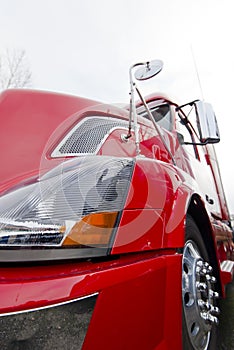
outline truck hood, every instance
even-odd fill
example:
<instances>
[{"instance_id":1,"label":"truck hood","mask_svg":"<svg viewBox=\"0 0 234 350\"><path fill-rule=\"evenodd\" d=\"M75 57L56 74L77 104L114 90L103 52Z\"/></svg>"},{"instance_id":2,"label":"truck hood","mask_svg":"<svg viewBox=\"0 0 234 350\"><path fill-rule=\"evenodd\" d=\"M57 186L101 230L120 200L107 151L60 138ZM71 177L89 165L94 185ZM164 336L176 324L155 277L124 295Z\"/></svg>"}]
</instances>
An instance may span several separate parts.
<instances>
[{"instance_id":1,"label":"truck hood","mask_svg":"<svg viewBox=\"0 0 234 350\"><path fill-rule=\"evenodd\" d=\"M44 172L59 163L62 159L51 159L48 155L48 151L53 142L55 131L63 129L61 127L71 115L83 109L97 104L98 102L72 96L48 92L25 90L7 90L0 95L0 187L0 194L18 183L26 180L31 177L37 177L40 172Z\"/></svg>"}]
</instances>

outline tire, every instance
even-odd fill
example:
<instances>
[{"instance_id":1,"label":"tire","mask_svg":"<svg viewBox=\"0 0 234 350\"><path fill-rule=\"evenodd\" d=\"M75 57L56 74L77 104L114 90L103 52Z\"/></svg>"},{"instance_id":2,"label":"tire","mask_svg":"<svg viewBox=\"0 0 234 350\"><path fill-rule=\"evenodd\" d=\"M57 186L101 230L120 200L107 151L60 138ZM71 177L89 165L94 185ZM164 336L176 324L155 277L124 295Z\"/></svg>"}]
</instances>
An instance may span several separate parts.
<instances>
[{"instance_id":1,"label":"tire","mask_svg":"<svg viewBox=\"0 0 234 350\"><path fill-rule=\"evenodd\" d=\"M186 217L186 231L185 244L183 252L182 265L182 294L183 322L182 327L183 341L183 350L211 350L216 349L217 329L219 309L216 305L216 300L219 296L215 289L215 283L216 279L213 275L213 270L209 263L209 257L201 235L198 228L193 219L189 216Z\"/></svg>"}]
</instances>

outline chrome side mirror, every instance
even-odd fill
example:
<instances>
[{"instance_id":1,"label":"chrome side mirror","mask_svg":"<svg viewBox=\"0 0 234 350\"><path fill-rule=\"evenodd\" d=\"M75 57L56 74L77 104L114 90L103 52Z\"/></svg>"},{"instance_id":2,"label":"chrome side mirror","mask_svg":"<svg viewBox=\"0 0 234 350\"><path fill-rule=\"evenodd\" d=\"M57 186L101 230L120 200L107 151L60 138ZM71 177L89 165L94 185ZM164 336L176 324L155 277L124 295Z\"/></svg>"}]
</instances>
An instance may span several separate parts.
<instances>
[{"instance_id":1,"label":"chrome side mirror","mask_svg":"<svg viewBox=\"0 0 234 350\"><path fill-rule=\"evenodd\" d=\"M197 125L199 133L200 140L202 144L213 143L217 143L220 141L220 137L219 130L215 114L213 110L212 105L199 100L194 102L197 118Z\"/></svg>"},{"instance_id":2,"label":"chrome side mirror","mask_svg":"<svg viewBox=\"0 0 234 350\"><path fill-rule=\"evenodd\" d=\"M134 73L135 79L142 81L140 80L146 80L151 78L158 74L162 69L163 67L163 62L160 60L155 60L151 61L134 65L134 66L141 65L141 67L136 70L135 75Z\"/></svg>"}]
</instances>

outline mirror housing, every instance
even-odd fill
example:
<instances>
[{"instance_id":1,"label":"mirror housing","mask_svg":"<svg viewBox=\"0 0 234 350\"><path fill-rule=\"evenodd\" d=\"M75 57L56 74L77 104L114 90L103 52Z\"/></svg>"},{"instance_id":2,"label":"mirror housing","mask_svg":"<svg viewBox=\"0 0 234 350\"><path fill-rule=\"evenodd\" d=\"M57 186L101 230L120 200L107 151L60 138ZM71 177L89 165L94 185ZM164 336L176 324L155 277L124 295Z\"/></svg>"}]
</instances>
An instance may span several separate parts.
<instances>
[{"instance_id":1,"label":"mirror housing","mask_svg":"<svg viewBox=\"0 0 234 350\"><path fill-rule=\"evenodd\" d=\"M199 133L199 137L202 144L214 143L218 143L220 141L220 137L219 130L217 122L216 117L211 104L198 100L199 101L194 101L197 119L197 125Z\"/></svg>"}]
</instances>

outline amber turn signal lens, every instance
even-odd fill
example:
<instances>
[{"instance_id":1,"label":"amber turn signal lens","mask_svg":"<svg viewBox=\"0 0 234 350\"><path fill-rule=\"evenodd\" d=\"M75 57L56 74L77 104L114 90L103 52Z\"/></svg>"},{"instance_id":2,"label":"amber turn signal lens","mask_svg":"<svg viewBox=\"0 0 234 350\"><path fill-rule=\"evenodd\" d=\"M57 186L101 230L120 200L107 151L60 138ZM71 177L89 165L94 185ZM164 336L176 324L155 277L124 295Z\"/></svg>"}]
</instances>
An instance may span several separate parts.
<instances>
[{"instance_id":1,"label":"amber turn signal lens","mask_svg":"<svg viewBox=\"0 0 234 350\"><path fill-rule=\"evenodd\" d=\"M71 230L63 242L62 246L78 246L82 245L89 246L102 246L106 247L108 245L113 228L114 228L118 213L119 212L104 212L102 213L93 213L83 218L73 226Z\"/></svg>"}]
</instances>

